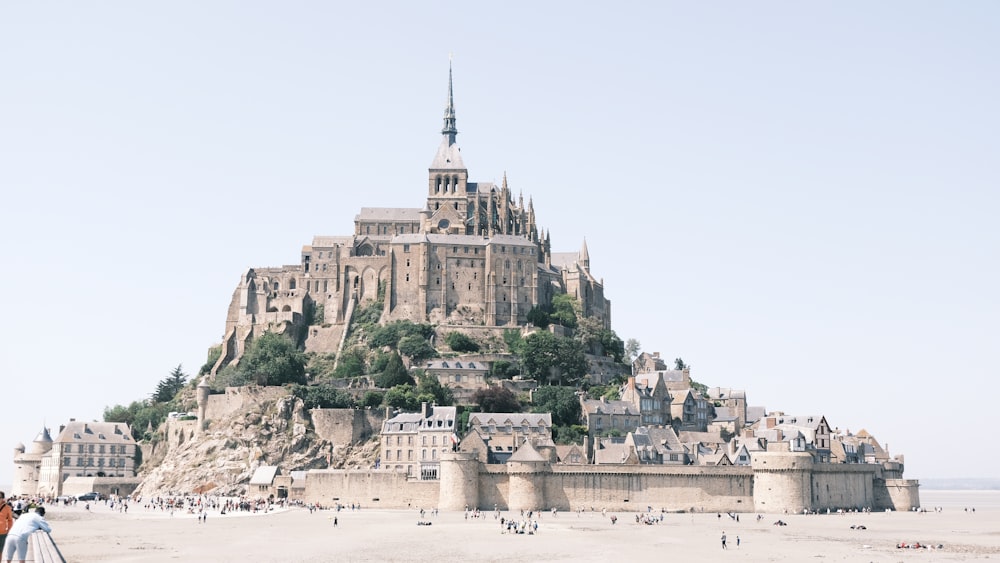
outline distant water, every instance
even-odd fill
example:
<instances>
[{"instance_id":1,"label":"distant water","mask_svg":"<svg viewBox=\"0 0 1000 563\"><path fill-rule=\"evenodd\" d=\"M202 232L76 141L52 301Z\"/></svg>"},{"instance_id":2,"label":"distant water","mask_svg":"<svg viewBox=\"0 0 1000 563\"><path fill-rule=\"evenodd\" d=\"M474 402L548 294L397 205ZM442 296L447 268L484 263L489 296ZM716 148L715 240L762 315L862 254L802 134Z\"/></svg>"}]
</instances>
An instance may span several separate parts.
<instances>
[{"instance_id":1,"label":"distant water","mask_svg":"<svg viewBox=\"0 0 1000 563\"><path fill-rule=\"evenodd\" d=\"M949 512L957 510L961 511L974 508L977 512L982 511L996 512L1000 511L1000 491L994 490L977 491L973 490L941 490L925 489L921 487L919 491L921 506L928 509L939 507Z\"/></svg>"}]
</instances>

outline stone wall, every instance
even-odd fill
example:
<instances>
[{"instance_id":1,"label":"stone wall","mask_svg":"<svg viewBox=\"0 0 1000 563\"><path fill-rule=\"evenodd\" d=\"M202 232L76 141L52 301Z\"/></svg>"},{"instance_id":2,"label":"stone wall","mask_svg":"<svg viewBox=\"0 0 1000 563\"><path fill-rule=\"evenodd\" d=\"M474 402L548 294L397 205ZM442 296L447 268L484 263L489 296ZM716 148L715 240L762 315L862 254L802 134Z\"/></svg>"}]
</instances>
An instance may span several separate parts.
<instances>
[{"instance_id":1,"label":"stone wall","mask_svg":"<svg viewBox=\"0 0 1000 563\"><path fill-rule=\"evenodd\" d=\"M813 468L811 490L812 495L811 506L813 510L837 509L842 508L878 508L874 484L875 467L868 464L815 464Z\"/></svg>"},{"instance_id":2,"label":"stone wall","mask_svg":"<svg viewBox=\"0 0 1000 563\"><path fill-rule=\"evenodd\" d=\"M919 485L917 480L897 479L875 480L875 487L874 491L876 502L876 508L907 511L920 506L919 493Z\"/></svg>"},{"instance_id":3,"label":"stone wall","mask_svg":"<svg viewBox=\"0 0 1000 563\"><path fill-rule=\"evenodd\" d=\"M243 387L227 387L224 394L213 394L209 396L206 411L206 418L209 425L214 420L221 419L232 413L246 408L250 405L259 406L266 402L275 400L288 394L287 390L282 387L270 387L247 386Z\"/></svg>"},{"instance_id":4,"label":"stone wall","mask_svg":"<svg viewBox=\"0 0 1000 563\"><path fill-rule=\"evenodd\" d=\"M328 503L336 496L343 502L376 502L380 507L436 506L447 511L468 508L515 510L531 509L643 511L649 506L670 511L725 512L765 512L776 513L845 508L862 508L907 510L919 505L916 481L875 479L879 466L866 464L813 464L809 454L793 453L769 454L755 459L757 466L632 466L550 465L544 462L482 465L469 453L450 453L442 457L440 481L407 480L405 474L389 471L349 471L317 470L307 473L305 500Z\"/></svg>"},{"instance_id":5,"label":"stone wall","mask_svg":"<svg viewBox=\"0 0 1000 563\"><path fill-rule=\"evenodd\" d=\"M372 436L380 432L385 416L384 410L343 409L312 409L310 412L315 432L320 439L326 440L335 445L359 444L365 442Z\"/></svg>"},{"instance_id":6,"label":"stone wall","mask_svg":"<svg viewBox=\"0 0 1000 563\"><path fill-rule=\"evenodd\" d=\"M364 471L352 470L309 470L306 479L307 483L303 500L328 505L338 502L342 504L360 503L363 508L430 508L438 506L440 486L440 481L423 481L409 480L405 473L383 470Z\"/></svg>"},{"instance_id":7,"label":"stone wall","mask_svg":"<svg viewBox=\"0 0 1000 563\"><path fill-rule=\"evenodd\" d=\"M122 496L130 495L140 483L140 479L136 477L122 477L118 478L108 477L68 477L64 482L62 487L64 495L77 496L90 492L97 492L105 496L116 494Z\"/></svg>"},{"instance_id":8,"label":"stone wall","mask_svg":"<svg viewBox=\"0 0 1000 563\"><path fill-rule=\"evenodd\" d=\"M545 478L545 503L548 508L555 507L561 510L586 510L607 508L613 510L643 510L648 506L674 511L744 512L753 511L752 474L748 467L726 466L695 467L691 466L617 466L613 472L604 467L591 466L557 467Z\"/></svg>"}]
</instances>

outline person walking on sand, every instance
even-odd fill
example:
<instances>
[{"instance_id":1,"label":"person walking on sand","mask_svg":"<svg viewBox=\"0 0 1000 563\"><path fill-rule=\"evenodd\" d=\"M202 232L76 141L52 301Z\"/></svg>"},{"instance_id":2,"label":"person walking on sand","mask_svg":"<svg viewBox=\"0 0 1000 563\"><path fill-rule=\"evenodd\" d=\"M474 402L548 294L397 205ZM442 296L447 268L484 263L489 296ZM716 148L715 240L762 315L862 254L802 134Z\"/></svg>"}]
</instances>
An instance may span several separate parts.
<instances>
[{"instance_id":1,"label":"person walking on sand","mask_svg":"<svg viewBox=\"0 0 1000 563\"><path fill-rule=\"evenodd\" d=\"M0 549L2 549L8 534L14 522L12 507L6 502L5 494L0 490Z\"/></svg>"},{"instance_id":2,"label":"person walking on sand","mask_svg":"<svg viewBox=\"0 0 1000 563\"><path fill-rule=\"evenodd\" d=\"M51 528L44 518L46 508L39 506L34 513L25 513L15 521L8 534L4 546L4 556L7 563L11 563L15 550L20 563L24 563L27 551L27 542L30 535L37 530L42 530L46 532L51 532Z\"/></svg>"},{"instance_id":3,"label":"person walking on sand","mask_svg":"<svg viewBox=\"0 0 1000 563\"><path fill-rule=\"evenodd\" d=\"M727 537L724 531L723 532L721 538L721 544L723 550L727 549Z\"/></svg>"}]
</instances>

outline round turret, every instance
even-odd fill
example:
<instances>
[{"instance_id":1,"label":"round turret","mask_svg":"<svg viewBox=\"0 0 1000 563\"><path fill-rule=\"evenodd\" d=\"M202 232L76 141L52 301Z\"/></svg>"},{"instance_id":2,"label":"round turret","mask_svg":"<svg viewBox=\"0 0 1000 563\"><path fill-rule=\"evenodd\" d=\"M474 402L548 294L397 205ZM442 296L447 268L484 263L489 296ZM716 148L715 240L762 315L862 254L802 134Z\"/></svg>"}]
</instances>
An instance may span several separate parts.
<instances>
[{"instance_id":1,"label":"round turret","mask_svg":"<svg viewBox=\"0 0 1000 563\"><path fill-rule=\"evenodd\" d=\"M507 463L508 483L508 510L539 510L545 508L544 485L545 473L550 472L550 465L547 459L536 450L529 441L525 441L509 459Z\"/></svg>"},{"instance_id":2,"label":"round turret","mask_svg":"<svg viewBox=\"0 0 1000 563\"><path fill-rule=\"evenodd\" d=\"M50 435L48 429L43 427L33 441L29 453L36 454L43 454L50 451L53 443Z\"/></svg>"},{"instance_id":3,"label":"round turret","mask_svg":"<svg viewBox=\"0 0 1000 563\"><path fill-rule=\"evenodd\" d=\"M201 431L207 427L207 417L206 419L207 408L210 392L210 387L207 381L207 377L203 377L197 388L198 420L198 430Z\"/></svg>"},{"instance_id":4,"label":"round turret","mask_svg":"<svg viewBox=\"0 0 1000 563\"><path fill-rule=\"evenodd\" d=\"M479 469L481 464L475 452L448 452L442 454L440 465L440 480L439 509L460 511L469 508L477 508L479 499Z\"/></svg>"},{"instance_id":5,"label":"round turret","mask_svg":"<svg viewBox=\"0 0 1000 563\"><path fill-rule=\"evenodd\" d=\"M15 456L18 454L21 454L25 453L26 449L24 444L22 443L17 443L14 448Z\"/></svg>"},{"instance_id":6,"label":"round turret","mask_svg":"<svg viewBox=\"0 0 1000 563\"><path fill-rule=\"evenodd\" d=\"M803 452L756 452L752 454L751 464L754 482L753 487L754 507L757 512L772 512L800 513L812 506L811 474L813 467L813 459L810 454Z\"/></svg>"}]
</instances>

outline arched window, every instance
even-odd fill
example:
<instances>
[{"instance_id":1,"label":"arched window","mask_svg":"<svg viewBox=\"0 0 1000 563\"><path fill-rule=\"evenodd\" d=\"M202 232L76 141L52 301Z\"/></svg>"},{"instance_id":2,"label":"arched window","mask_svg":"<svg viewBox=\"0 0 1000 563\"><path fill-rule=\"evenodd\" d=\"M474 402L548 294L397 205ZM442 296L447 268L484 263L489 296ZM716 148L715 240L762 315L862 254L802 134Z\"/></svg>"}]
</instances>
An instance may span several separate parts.
<instances>
[{"instance_id":1,"label":"arched window","mask_svg":"<svg viewBox=\"0 0 1000 563\"><path fill-rule=\"evenodd\" d=\"M280 284L278 281L274 281L273 284L273 290L275 291L279 291L280 289Z\"/></svg>"}]
</instances>

